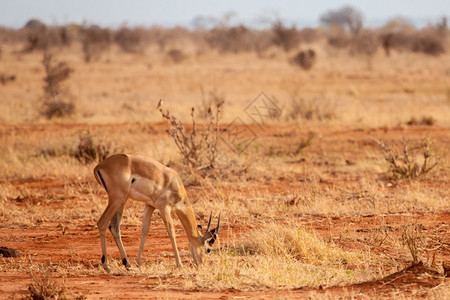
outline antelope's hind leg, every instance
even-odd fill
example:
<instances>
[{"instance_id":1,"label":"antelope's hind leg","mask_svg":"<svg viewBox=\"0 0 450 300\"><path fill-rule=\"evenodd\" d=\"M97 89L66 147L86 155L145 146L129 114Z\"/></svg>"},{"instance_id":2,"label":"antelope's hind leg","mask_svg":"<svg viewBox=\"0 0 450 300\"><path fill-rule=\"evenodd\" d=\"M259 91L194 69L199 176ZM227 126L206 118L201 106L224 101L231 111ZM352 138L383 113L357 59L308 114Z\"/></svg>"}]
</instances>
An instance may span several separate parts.
<instances>
[{"instance_id":1,"label":"antelope's hind leg","mask_svg":"<svg viewBox=\"0 0 450 300\"><path fill-rule=\"evenodd\" d=\"M109 198L108 205L100 218L97 223L98 228L100 236L101 245L102 251L102 257L101 259L103 267L109 274L111 271L108 266L107 259L107 252L106 233L106 229L120 209L122 208L122 211L128 195L122 195L114 197L108 194ZM120 223L120 217L119 219L119 225Z\"/></svg>"},{"instance_id":2,"label":"antelope's hind leg","mask_svg":"<svg viewBox=\"0 0 450 300\"><path fill-rule=\"evenodd\" d=\"M109 228L114 238L118 248L121 255L123 265L125 266L128 271L131 267L131 266L128 261L127 255L122 242L120 230L120 225L122 217L125 204L124 202L112 219Z\"/></svg>"}]
</instances>

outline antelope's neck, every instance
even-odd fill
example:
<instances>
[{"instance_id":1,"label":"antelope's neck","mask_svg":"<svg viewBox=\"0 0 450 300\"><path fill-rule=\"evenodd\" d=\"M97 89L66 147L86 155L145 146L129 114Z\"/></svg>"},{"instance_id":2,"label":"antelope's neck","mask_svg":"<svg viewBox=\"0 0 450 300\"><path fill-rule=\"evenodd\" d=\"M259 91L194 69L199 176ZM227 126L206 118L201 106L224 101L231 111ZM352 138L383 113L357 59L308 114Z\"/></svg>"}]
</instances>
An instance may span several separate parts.
<instances>
[{"instance_id":1,"label":"antelope's neck","mask_svg":"<svg viewBox=\"0 0 450 300\"><path fill-rule=\"evenodd\" d=\"M179 202L176 208L176 213L182 224L190 241L200 238L201 236L199 232L197 222L196 220L194 211L188 199L187 198Z\"/></svg>"}]
</instances>

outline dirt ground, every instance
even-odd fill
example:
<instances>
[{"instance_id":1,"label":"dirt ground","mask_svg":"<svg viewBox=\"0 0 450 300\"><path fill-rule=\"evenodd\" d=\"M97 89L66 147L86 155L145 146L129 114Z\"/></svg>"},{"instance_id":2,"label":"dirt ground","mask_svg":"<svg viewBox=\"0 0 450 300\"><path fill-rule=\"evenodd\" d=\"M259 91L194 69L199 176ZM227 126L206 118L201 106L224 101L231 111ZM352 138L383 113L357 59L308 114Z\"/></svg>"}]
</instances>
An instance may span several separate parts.
<instances>
[{"instance_id":1,"label":"dirt ground","mask_svg":"<svg viewBox=\"0 0 450 300\"><path fill-rule=\"evenodd\" d=\"M33 226L16 226L1 225L0 236L0 245L16 249L21 253L19 258L1 258L4 266L0 281L0 299L19 299L29 294L28 289L31 279L29 270L15 266L12 272L6 265L19 265L24 262L83 265L95 270L90 273L72 276L69 270L65 276L56 277L60 281L65 280L65 288L70 297L104 298L124 299L177 298L190 299L194 298L217 299L248 298L321 298L435 297L432 295L449 295L450 282L448 277L443 276L442 270L448 270L450 263L450 211L400 211L391 213L343 215L307 214L298 213L292 216L299 224L331 240L342 249L356 251L369 248L372 253L394 257L403 267L397 271L375 280L348 285L309 287L287 290L256 289L251 291L233 290L207 291L198 290L154 289L165 278L150 277L146 274L127 276L127 272L107 274L100 270L100 244L95 222L89 222L82 218L78 220L48 220L44 217L35 221ZM57 178L2 179L2 185L7 182L17 189L29 189L39 194L53 195L43 201L20 198L14 199L14 205L27 208L36 205L55 210L61 209L72 210L90 207L89 196L82 200L73 195L67 195L67 189L82 189L80 183L73 179ZM399 140L403 137L423 136L424 132L444 145L450 145L450 129L435 127L426 127L391 129L382 128L369 131L329 128L316 129L316 135L320 137L322 148L329 152L337 147L350 143L362 145L376 135ZM415 223L423 232L430 233L439 238L439 249L421 257L422 262L413 263L407 251L398 253L382 240L369 246L365 241L373 237L374 232L388 232L400 236L402 226ZM171 246L161 219L154 218L144 254L144 261L153 261L168 257L172 260ZM48 125L42 124L37 126L7 125L2 128L2 133L20 136L49 132L53 134L79 130L84 125L58 124ZM133 261L137 254L140 237L140 226L124 222L122 226L123 241L128 254ZM269 180L253 182L273 194L292 188L295 184L290 180L297 175L288 172L285 176ZM421 185L436 189L449 196L448 176L441 179L435 176L420 182ZM242 233L252 231L251 226L237 222L229 223L223 221L223 232L233 226L233 231ZM188 250L187 239L178 223L177 236L179 249ZM276 136L293 128L272 126L266 129L266 134ZM118 252L109 235L108 245L111 259L119 259ZM332 184L351 184L352 179L344 176L338 176ZM331 178L318 182L319 188L325 188L331 184ZM188 193L193 199L199 188L187 186ZM116 130L126 129L133 125L123 124L109 126ZM230 242L225 234L219 243L222 247ZM152 128L163 135L163 126L155 124ZM394 183L391 188L395 190L405 183ZM191 259L185 250L182 260L187 261ZM359 154L346 153L355 160ZM94 177L87 183L95 185ZM233 185L227 187L227 191L232 192ZM342 155L346 157L345 150Z\"/></svg>"}]
</instances>

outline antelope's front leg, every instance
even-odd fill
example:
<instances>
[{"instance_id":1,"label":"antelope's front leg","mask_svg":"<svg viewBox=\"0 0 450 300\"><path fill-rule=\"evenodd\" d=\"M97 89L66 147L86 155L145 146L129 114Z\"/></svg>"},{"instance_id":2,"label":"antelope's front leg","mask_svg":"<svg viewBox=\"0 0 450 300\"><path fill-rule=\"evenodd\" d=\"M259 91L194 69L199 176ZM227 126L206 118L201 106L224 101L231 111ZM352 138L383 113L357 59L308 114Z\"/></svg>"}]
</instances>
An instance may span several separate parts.
<instances>
[{"instance_id":1,"label":"antelope's front leg","mask_svg":"<svg viewBox=\"0 0 450 300\"><path fill-rule=\"evenodd\" d=\"M161 214L169 236L171 241L172 246L176 261L177 267L182 267L182 264L180 256L178 250L176 242L176 236L172 217L171 216L171 211L170 207L166 206L165 206L163 210L161 210Z\"/></svg>"},{"instance_id":2,"label":"antelope's front leg","mask_svg":"<svg viewBox=\"0 0 450 300\"><path fill-rule=\"evenodd\" d=\"M137 258L137 265L140 266L142 262L142 254L144 249L145 241L149 231L150 227L151 218L155 208L147 204L146 203L144 210L143 221L141 239L139 250Z\"/></svg>"}]
</instances>

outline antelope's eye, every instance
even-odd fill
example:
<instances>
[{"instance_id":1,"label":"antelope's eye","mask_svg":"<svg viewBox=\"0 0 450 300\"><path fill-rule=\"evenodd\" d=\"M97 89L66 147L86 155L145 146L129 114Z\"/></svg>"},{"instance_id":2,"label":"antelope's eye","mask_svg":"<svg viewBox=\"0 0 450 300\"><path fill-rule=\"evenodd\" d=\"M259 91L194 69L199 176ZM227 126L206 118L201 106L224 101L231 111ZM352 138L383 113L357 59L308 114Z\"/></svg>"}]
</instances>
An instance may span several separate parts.
<instances>
[{"instance_id":1,"label":"antelope's eye","mask_svg":"<svg viewBox=\"0 0 450 300\"><path fill-rule=\"evenodd\" d=\"M206 252L208 255L211 251L211 249L209 248L208 249L207 247Z\"/></svg>"}]
</instances>

